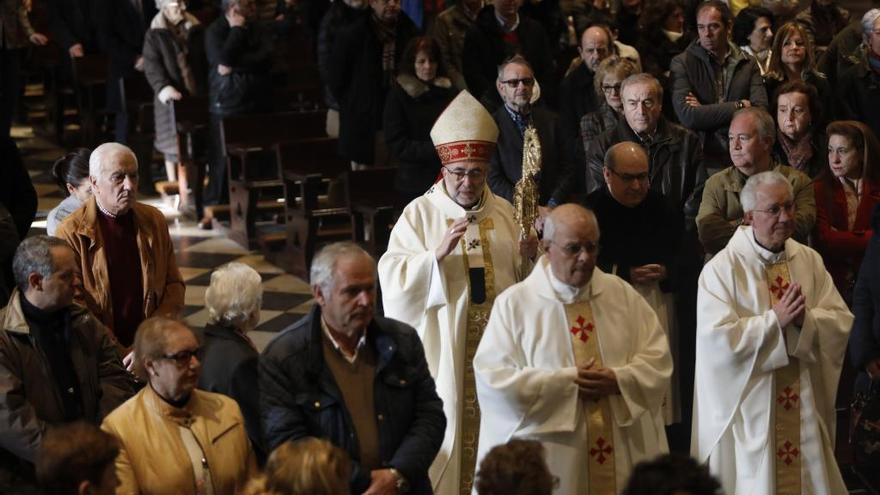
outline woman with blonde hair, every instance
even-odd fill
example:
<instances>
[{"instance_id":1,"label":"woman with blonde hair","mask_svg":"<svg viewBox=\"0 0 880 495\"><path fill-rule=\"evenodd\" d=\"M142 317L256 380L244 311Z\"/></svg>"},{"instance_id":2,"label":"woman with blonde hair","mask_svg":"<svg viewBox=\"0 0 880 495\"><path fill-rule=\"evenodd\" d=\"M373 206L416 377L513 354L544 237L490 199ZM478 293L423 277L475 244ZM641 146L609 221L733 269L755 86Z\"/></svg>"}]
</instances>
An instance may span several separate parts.
<instances>
[{"instance_id":1,"label":"woman with blonde hair","mask_svg":"<svg viewBox=\"0 0 880 495\"><path fill-rule=\"evenodd\" d=\"M252 481L242 495L345 495L350 493L349 484L351 473L351 463L346 453L326 440L312 437L308 437L294 442L289 441L282 444L269 456L263 476Z\"/></svg>"}]
</instances>

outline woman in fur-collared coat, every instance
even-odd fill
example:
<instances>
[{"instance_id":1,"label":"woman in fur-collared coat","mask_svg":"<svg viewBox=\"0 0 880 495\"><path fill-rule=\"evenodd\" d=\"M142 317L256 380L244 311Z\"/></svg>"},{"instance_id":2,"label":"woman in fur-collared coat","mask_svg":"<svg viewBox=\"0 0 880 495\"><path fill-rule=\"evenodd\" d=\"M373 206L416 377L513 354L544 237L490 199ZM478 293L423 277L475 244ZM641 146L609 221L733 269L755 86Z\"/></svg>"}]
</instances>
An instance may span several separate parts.
<instances>
[{"instance_id":1,"label":"woman in fur-collared coat","mask_svg":"<svg viewBox=\"0 0 880 495\"><path fill-rule=\"evenodd\" d=\"M435 181L440 171L441 164L429 134L436 120L456 94L444 67L437 42L430 37L418 37L411 40L404 51L398 76L387 97L384 112L384 125L385 139L390 152L398 167L395 184L403 205L424 193Z\"/></svg>"}]
</instances>

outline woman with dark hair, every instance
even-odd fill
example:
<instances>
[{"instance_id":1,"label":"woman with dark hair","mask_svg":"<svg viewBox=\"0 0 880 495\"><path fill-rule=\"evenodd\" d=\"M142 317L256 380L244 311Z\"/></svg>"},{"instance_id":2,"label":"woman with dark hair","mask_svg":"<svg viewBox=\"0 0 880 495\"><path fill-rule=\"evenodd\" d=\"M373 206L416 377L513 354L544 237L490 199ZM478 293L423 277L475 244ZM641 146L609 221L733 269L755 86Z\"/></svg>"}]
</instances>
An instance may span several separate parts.
<instances>
[{"instance_id":1,"label":"woman with dark hair","mask_svg":"<svg viewBox=\"0 0 880 495\"><path fill-rule=\"evenodd\" d=\"M384 126L385 140L391 154L398 166L395 182L395 187L404 204L421 195L434 183L442 165L430 138L430 131L436 120L455 95L451 81L446 75L439 46L432 37L416 37L407 44L401 60L399 72L386 100L384 112Z\"/></svg>"},{"instance_id":2,"label":"woman with dark hair","mask_svg":"<svg viewBox=\"0 0 880 495\"><path fill-rule=\"evenodd\" d=\"M826 132L828 136L828 166L814 182L817 217L814 233L815 247L822 256L838 290L847 302L851 302L852 289L861 261L873 232L871 225L871 213L880 200L880 168L876 164L880 157L880 145L873 131L863 123L855 121L835 121L828 125Z\"/></svg>"},{"instance_id":3,"label":"woman with dark hair","mask_svg":"<svg viewBox=\"0 0 880 495\"><path fill-rule=\"evenodd\" d=\"M55 161L52 170L52 174L57 184L67 197L48 213L46 226L47 234L54 236L58 225L71 213L77 209L92 195L89 177L89 164L90 150L85 148L78 148Z\"/></svg>"},{"instance_id":4,"label":"woman with dark hair","mask_svg":"<svg viewBox=\"0 0 880 495\"><path fill-rule=\"evenodd\" d=\"M684 9L680 0L659 0L646 3L639 20L640 36L636 43L640 56L643 70L655 76L667 88L669 68L672 58L682 52L688 45L692 39L691 33L686 33L684 27Z\"/></svg>"},{"instance_id":5,"label":"woman with dark hair","mask_svg":"<svg viewBox=\"0 0 880 495\"><path fill-rule=\"evenodd\" d=\"M821 121L821 110L819 106L819 98L815 87L802 81L797 80L788 82L779 87L772 100L772 106L776 106L777 137L773 151L773 158L779 162L797 169L812 177L816 177L825 167L825 158L826 140L821 126L815 124Z\"/></svg>"},{"instance_id":6,"label":"woman with dark hair","mask_svg":"<svg viewBox=\"0 0 880 495\"><path fill-rule=\"evenodd\" d=\"M734 20L731 33L733 41L743 52L755 60L762 76L767 72L773 38L773 27L775 20L773 13L768 9L761 7L747 7L739 11Z\"/></svg>"},{"instance_id":7,"label":"woman with dark hair","mask_svg":"<svg viewBox=\"0 0 880 495\"><path fill-rule=\"evenodd\" d=\"M789 81L800 80L815 87L819 96L821 109L825 112L815 124L819 129L829 121L833 119L832 91L825 76L816 70L816 56L811 38L803 26L795 22L788 22L778 29L772 47L767 71L764 76L766 90L768 95L773 95L781 85ZM775 103L771 100L771 114Z\"/></svg>"},{"instance_id":8,"label":"woman with dark hair","mask_svg":"<svg viewBox=\"0 0 880 495\"><path fill-rule=\"evenodd\" d=\"M549 495L558 485L559 480L550 473L545 457L545 450L542 444L535 440L520 439L514 438L507 443L493 447L481 461L474 486L477 495Z\"/></svg>"}]
</instances>

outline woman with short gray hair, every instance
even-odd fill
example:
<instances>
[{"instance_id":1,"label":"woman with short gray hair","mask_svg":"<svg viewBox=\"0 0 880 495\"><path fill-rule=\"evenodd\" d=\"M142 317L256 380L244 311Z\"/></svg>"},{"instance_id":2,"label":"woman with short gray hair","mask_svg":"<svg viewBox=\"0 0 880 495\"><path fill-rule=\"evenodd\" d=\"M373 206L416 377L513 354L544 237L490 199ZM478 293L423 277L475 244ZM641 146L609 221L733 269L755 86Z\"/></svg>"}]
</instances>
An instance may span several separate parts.
<instances>
[{"instance_id":1,"label":"woman with short gray hair","mask_svg":"<svg viewBox=\"0 0 880 495\"><path fill-rule=\"evenodd\" d=\"M259 400L257 385L257 369L258 351L246 333L254 329L259 322L263 291L261 277L253 268L242 263L232 262L218 268L212 273L210 284L205 294L206 308L209 314L208 323L204 330L202 369L198 384L200 389L227 395L236 401L241 409L248 435L259 460L264 453L260 447Z\"/></svg>"}]
</instances>

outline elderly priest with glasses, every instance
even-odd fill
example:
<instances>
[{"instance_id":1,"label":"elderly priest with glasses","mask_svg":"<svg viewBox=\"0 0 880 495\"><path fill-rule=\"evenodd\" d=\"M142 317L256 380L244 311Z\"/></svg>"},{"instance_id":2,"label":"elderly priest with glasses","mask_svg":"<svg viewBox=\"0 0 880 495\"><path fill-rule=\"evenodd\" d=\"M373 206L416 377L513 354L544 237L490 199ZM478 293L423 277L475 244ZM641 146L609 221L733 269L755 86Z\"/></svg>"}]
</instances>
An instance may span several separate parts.
<instances>
[{"instance_id":1,"label":"elderly priest with glasses","mask_svg":"<svg viewBox=\"0 0 880 495\"><path fill-rule=\"evenodd\" d=\"M473 96L463 90L438 119L430 134L442 162L442 177L423 195L407 205L392 232L388 249L378 264L386 316L406 322L416 328L422 340L430 370L435 379L448 422L443 445L429 472L436 493L470 493L474 475L480 417L471 363L496 295L522 278L521 256L534 257L537 247L534 237L522 241L511 204L493 194L486 185L488 164L496 144L498 129L491 116Z\"/></svg>"}]
</instances>

